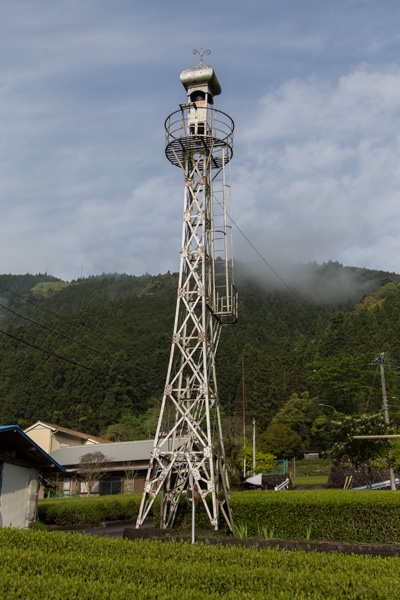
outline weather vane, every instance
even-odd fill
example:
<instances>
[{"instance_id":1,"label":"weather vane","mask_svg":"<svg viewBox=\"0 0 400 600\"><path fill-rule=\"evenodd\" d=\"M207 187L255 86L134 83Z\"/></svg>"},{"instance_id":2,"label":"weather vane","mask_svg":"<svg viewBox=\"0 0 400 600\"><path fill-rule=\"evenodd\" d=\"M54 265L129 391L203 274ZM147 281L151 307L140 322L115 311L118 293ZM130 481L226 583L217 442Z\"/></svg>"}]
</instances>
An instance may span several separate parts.
<instances>
[{"instance_id":1,"label":"weather vane","mask_svg":"<svg viewBox=\"0 0 400 600\"><path fill-rule=\"evenodd\" d=\"M201 49L200 53L197 49L193 49L193 51L192 51L194 55L199 54L200 58L199 64L203 65L203 56L205 55L209 55L211 54L211 50L205 50L203 53L203 33L201 33Z\"/></svg>"}]
</instances>

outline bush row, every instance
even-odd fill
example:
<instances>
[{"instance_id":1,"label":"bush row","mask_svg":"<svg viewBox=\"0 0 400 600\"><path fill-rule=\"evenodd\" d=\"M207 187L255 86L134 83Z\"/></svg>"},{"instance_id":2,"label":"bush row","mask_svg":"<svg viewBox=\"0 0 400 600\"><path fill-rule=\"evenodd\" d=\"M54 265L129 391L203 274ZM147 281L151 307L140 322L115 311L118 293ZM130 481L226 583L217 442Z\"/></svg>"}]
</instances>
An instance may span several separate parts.
<instances>
[{"instance_id":1,"label":"bush row","mask_svg":"<svg viewBox=\"0 0 400 600\"><path fill-rule=\"evenodd\" d=\"M136 519L139 509L142 495L138 493L114 496L106 496L83 498L68 497L40 500L38 506L39 520L47 524L70 525L108 521Z\"/></svg>"},{"instance_id":2,"label":"bush row","mask_svg":"<svg viewBox=\"0 0 400 600\"><path fill-rule=\"evenodd\" d=\"M304 539L307 533L311 540L324 540L365 543L400 543L400 492L383 491L322 490L306 491L261 491L233 492L230 503L234 522L237 526L243 524L247 525L248 536L259 536L262 529L272 532L275 539ZM191 506L187 503L185 497L181 499L175 527L190 527L191 519ZM210 528L205 508L199 505L196 512L196 527L201 528ZM158 527L159 519L159 504L154 505L154 523ZM220 527L224 528L224 522L220 519Z\"/></svg>"},{"instance_id":3,"label":"bush row","mask_svg":"<svg viewBox=\"0 0 400 600\"><path fill-rule=\"evenodd\" d=\"M44 593L48 599L57 600L64 598L86 600L94 598L135 599L187 600L196 597L214 599L239 600L249 598L260 600L268 597L286 600L303 599L345 598L349 600L377 598L391 600L398 596L400 557L388 558L334 554L291 552L282 550L237 548L137 540L133 542L125 540L75 535L62 532L23 531L0 528L0 596L9 600L25 598L42 600Z\"/></svg>"},{"instance_id":4,"label":"bush row","mask_svg":"<svg viewBox=\"0 0 400 600\"><path fill-rule=\"evenodd\" d=\"M303 539L307 530L311 532L310 539L365 543L387 543L400 542L400 497L398 492L384 491L317 490L305 491L259 492L246 492L232 494L231 506L235 522L246 522L250 535L256 535L262 525L274 531L274 537L284 539Z\"/></svg>"},{"instance_id":5,"label":"bush row","mask_svg":"<svg viewBox=\"0 0 400 600\"><path fill-rule=\"evenodd\" d=\"M326 540L365 543L400 543L400 496L398 492L384 491L315 490L311 491L264 491L232 492L231 508L235 524L239 525L245 523L249 536L258 536L261 530L273 532L273 537L279 539L304 539L307 533L311 540ZM109 496L86 498L63 498L43 500L39 502L39 520L47 524L70 525L118 520L137 519L142 494L137 493L129 495ZM191 507L184 496L181 499L175 525L177 527L191 527ZM196 510L196 527L201 530L211 527L204 507L199 505ZM157 500L153 508L155 527L159 524L160 504ZM224 520L220 520L220 527L225 528Z\"/></svg>"}]
</instances>

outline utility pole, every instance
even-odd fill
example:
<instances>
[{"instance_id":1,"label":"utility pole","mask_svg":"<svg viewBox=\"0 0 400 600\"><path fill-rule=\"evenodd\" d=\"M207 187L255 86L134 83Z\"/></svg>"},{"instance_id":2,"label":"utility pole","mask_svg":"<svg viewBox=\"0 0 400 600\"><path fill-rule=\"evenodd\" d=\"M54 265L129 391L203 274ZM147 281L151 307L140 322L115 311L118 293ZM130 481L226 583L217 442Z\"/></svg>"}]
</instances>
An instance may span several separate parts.
<instances>
[{"instance_id":1,"label":"utility pole","mask_svg":"<svg viewBox=\"0 0 400 600\"><path fill-rule=\"evenodd\" d=\"M377 361L380 366L381 378L382 390L383 404L383 408L385 417L385 421L388 427L390 423L386 388L384 367L385 353L383 352L378 355ZM390 467L389 472L390 474L391 490L396 490L395 476L394 471L392 467Z\"/></svg>"},{"instance_id":2,"label":"utility pole","mask_svg":"<svg viewBox=\"0 0 400 600\"><path fill-rule=\"evenodd\" d=\"M256 422L254 417L253 419L253 474L255 474L256 462Z\"/></svg>"},{"instance_id":3,"label":"utility pole","mask_svg":"<svg viewBox=\"0 0 400 600\"><path fill-rule=\"evenodd\" d=\"M246 446L246 441L245 420L245 390L244 369L244 360L242 356L242 397L243 425L243 450L245 450ZM247 465L246 464L246 456L244 453L243 472L243 477L246 478Z\"/></svg>"}]
</instances>

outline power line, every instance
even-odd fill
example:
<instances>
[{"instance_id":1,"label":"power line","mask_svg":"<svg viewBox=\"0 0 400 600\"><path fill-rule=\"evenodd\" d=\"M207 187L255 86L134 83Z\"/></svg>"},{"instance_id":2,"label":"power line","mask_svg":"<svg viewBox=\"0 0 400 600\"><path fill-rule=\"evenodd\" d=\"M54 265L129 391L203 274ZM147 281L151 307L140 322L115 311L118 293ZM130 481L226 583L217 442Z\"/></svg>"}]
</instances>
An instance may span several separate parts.
<instances>
[{"instance_id":1,"label":"power line","mask_svg":"<svg viewBox=\"0 0 400 600\"><path fill-rule=\"evenodd\" d=\"M77 344L91 351L109 358L112 360L152 375L163 379L163 377L151 371L112 356L108 353L97 349L45 325L31 319L17 312L0 303L0 307L27 321ZM298 296L286 283L245 234L236 222L231 217L231 221L242 236L261 259L285 287L302 306L304 303ZM69 320L50 310L42 307L35 303L7 289L0 285L0 289L18 298L24 302L29 304L40 310L65 321L83 328L91 334L116 346L111 340L106 340L94 332L89 330L83 325L79 323L73 323ZM63 360L64 358L33 345L31 346L48 354L52 354ZM66 359L69 363L88 368ZM12 336L0 330L0 332L6 335ZM19 339L23 343L30 344ZM216 199L219 204L220 202Z\"/></svg>"},{"instance_id":2,"label":"power line","mask_svg":"<svg viewBox=\"0 0 400 600\"><path fill-rule=\"evenodd\" d=\"M286 283L280 276L277 272L270 264L265 258L258 250L233 219L231 217L231 221L235 226L239 232L248 243L251 247L267 266L292 295L293 295L300 304L304 305L304 303L290 287Z\"/></svg>"},{"instance_id":3,"label":"power line","mask_svg":"<svg viewBox=\"0 0 400 600\"><path fill-rule=\"evenodd\" d=\"M396 365L391 362L389 362L385 363L390 367L394 368L395 369L400 369L400 366Z\"/></svg>"},{"instance_id":4,"label":"power line","mask_svg":"<svg viewBox=\"0 0 400 600\"><path fill-rule=\"evenodd\" d=\"M300 304L304 305L304 303L290 287L286 283L254 245L241 229L232 217L230 215L230 220L232 224L236 227L239 232L257 254L267 266L292 295L293 295ZM213 200L223 208L223 205L219 199L213 194Z\"/></svg>"},{"instance_id":5,"label":"power line","mask_svg":"<svg viewBox=\"0 0 400 600\"><path fill-rule=\"evenodd\" d=\"M0 333L6 335L6 336L26 345L44 353L51 356L64 361L70 364L92 372L98 375L109 377L116 379L120 379L131 385L135 385L133 382L128 380L121 376L111 374L111 373L92 368L65 357L52 352L45 349L27 341L17 337L10 333L0 329Z\"/></svg>"},{"instance_id":6,"label":"power line","mask_svg":"<svg viewBox=\"0 0 400 600\"><path fill-rule=\"evenodd\" d=\"M96 353L107 357L114 361L119 362L130 367L163 379L160 375L149 370L115 357L108 353L97 349L85 343L75 339L52 328L27 317L0 303L0 307L10 312L20 318L62 337ZM31 302L1 286L0 289L14 295L24 301L25 301L39 309L49 313L56 317L61 318L61 317L52 311L43 308L36 304ZM82 325L78 323L78 326L82 327L87 331L98 337L103 341L105 340L93 332L90 331ZM68 319L64 319L68 322L72 324Z\"/></svg>"},{"instance_id":7,"label":"power line","mask_svg":"<svg viewBox=\"0 0 400 600\"><path fill-rule=\"evenodd\" d=\"M365 409L365 411L366 413L372 393L376 378L377 373L379 368L379 364L377 364L374 376L373 382L371 386L370 391L366 404Z\"/></svg>"}]
</instances>

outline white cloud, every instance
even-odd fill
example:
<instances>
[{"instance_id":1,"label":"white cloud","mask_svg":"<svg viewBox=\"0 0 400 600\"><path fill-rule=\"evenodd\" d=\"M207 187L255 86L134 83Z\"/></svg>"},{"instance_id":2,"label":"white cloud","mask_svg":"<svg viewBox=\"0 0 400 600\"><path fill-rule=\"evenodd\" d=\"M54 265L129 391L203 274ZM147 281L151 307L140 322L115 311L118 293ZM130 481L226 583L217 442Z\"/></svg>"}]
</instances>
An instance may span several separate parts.
<instances>
[{"instance_id":1,"label":"white cloud","mask_svg":"<svg viewBox=\"0 0 400 600\"><path fill-rule=\"evenodd\" d=\"M400 69L393 66L378 70L363 66L331 83L321 78L287 82L274 92L263 96L249 123L241 123L245 138L244 165L235 177L242 201L237 211L240 223L252 236L267 258L272 255L275 260L340 260L347 264L399 270L398 256L400 252L400 154L398 133L400 129Z\"/></svg>"},{"instance_id":2,"label":"white cloud","mask_svg":"<svg viewBox=\"0 0 400 600\"><path fill-rule=\"evenodd\" d=\"M178 269L183 197L182 172L168 165L163 152L163 121L185 98L178 71L196 63L190 49L199 47L201 30L224 91L215 106L231 114L237 124L235 154L232 166L234 215L239 224L269 260L334 260L392 269L398 249L399 131L400 80L397 62L400 40L397 30L400 4L384 0L385 10L374 3L344 0L328 5L317 0L277 2L273 0L250 0L246 3L204 0L200 14L196 4L120 0L111 4L103 0L49 2L42 0L6 0L0 25L0 204L2 220L0 242L0 272L48 271L66 278L78 277L83 264L84 274L106 271L153 272ZM243 256L246 249L236 234L235 247Z\"/></svg>"}]
</instances>

